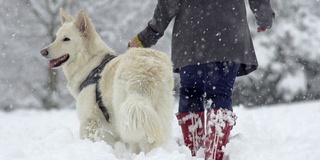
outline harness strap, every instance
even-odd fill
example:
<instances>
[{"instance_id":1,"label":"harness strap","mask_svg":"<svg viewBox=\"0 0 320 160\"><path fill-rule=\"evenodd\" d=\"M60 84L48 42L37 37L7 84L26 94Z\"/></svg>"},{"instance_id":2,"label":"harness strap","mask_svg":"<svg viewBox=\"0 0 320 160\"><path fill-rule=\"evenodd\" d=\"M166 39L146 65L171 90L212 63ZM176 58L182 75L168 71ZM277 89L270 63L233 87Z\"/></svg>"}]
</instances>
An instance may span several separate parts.
<instances>
[{"instance_id":1,"label":"harness strap","mask_svg":"<svg viewBox=\"0 0 320 160\"><path fill-rule=\"evenodd\" d=\"M99 89L99 80L101 77L101 75L100 75L102 71L108 62L110 62L113 58L117 57L114 55L107 55L101 63L101 64L91 71L91 72L85 80L81 83L79 88L81 92L85 87L86 87L91 84L96 84L96 91L95 89L96 97L96 101L106 120L109 122L109 114L106 107L104 105L102 101L101 93Z\"/></svg>"}]
</instances>

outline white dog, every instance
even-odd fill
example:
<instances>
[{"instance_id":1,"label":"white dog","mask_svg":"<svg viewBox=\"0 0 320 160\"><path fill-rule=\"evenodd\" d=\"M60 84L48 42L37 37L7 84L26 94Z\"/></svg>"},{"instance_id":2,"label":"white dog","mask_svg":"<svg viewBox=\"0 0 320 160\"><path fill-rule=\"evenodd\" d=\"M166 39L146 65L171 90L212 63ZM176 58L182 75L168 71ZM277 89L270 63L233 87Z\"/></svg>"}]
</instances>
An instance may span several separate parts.
<instances>
[{"instance_id":1,"label":"white dog","mask_svg":"<svg viewBox=\"0 0 320 160\"><path fill-rule=\"evenodd\" d=\"M117 141L121 141L129 145L132 151L136 153L141 151L148 152L153 148L159 146L171 137L171 121L174 117L173 108L173 82L174 84L172 64L170 58L165 54L151 49L139 48L134 48L130 49L124 54L118 55L111 49L107 46L96 32L92 23L85 12L80 10L75 20L61 9L60 14L62 24L61 28L57 32L55 41L41 51L42 55L50 60L50 68L57 68L62 67L68 82L68 89L76 100L76 107L80 123L80 134L81 138L96 141L103 140L112 146Z\"/></svg>"}]
</instances>

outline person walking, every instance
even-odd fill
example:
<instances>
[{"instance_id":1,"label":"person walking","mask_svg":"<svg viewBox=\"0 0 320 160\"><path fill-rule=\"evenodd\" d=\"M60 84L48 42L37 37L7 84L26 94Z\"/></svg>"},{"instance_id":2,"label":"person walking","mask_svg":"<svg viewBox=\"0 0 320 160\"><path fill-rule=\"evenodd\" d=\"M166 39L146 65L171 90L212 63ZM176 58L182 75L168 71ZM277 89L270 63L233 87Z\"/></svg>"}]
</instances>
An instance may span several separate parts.
<instances>
[{"instance_id":1,"label":"person walking","mask_svg":"<svg viewBox=\"0 0 320 160\"><path fill-rule=\"evenodd\" d=\"M128 47L150 47L156 44L158 40L162 37L169 23L174 19L174 23L172 35L172 53L171 55L174 67L174 71L180 75L179 110L176 116L181 127L185 145L190 148L192 155L195 157L200 147L204 148L205 160L222 160L224 156L223 149L228 142L230 133L237 120L232 108L232 93L233 87L236 77L246 75L257 69L258 64L248 25L247 19L246 8L244 0L158 0L152 19L148 23L146 28L132 38L128 44ZM270 4L270 0L248 0L250 8L255 16L258 27L256 31L261 32L271 29L275 14Z\"/></svg>"}]
</instances>

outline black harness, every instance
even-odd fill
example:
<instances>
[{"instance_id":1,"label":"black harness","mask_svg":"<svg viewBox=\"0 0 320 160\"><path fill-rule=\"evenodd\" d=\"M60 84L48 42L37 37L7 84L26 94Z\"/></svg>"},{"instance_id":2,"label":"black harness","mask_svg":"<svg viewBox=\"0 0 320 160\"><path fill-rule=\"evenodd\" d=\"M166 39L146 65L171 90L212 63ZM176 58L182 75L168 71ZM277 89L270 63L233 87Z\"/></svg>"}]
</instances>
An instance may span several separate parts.
<instances>
[{"instance_id":1,"label":"black harness","mask_svg":"<svg viewBox=\"0 0 320 160\"><path fill-rule=\"evenodd\" d=\"M102 71L108 62L110 62L113 58L117 57L113 55L107 55L101 63L101 64L91 71L91 72L87 78L81 83L80 88L79 86L80 91L86 87L91 84L96 84L96 88L95 92L96 94L96 101L106 120L109 122L109 114L107 110L102 101L100 89L99 91L99 80L101 77L100 75Z\"/></svg>"}]
</instances>

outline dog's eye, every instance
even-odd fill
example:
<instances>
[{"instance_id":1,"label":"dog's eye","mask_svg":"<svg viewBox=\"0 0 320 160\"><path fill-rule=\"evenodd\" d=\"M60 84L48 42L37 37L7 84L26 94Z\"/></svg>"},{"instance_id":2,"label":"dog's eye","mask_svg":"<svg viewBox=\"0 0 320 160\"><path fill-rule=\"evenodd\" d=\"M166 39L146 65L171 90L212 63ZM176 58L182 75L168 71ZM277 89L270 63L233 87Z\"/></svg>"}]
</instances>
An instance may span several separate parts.
<instances>
[{"instance_id":1,"label":"dog's eye","mask_svg":"<svg viewBox=\"0 0 320 160\"><path fill-rule=\"evenodd\" d=\"M65 41L70 41L70 38L66 37L62 40Z\"/></svg>"}]
</instances>

